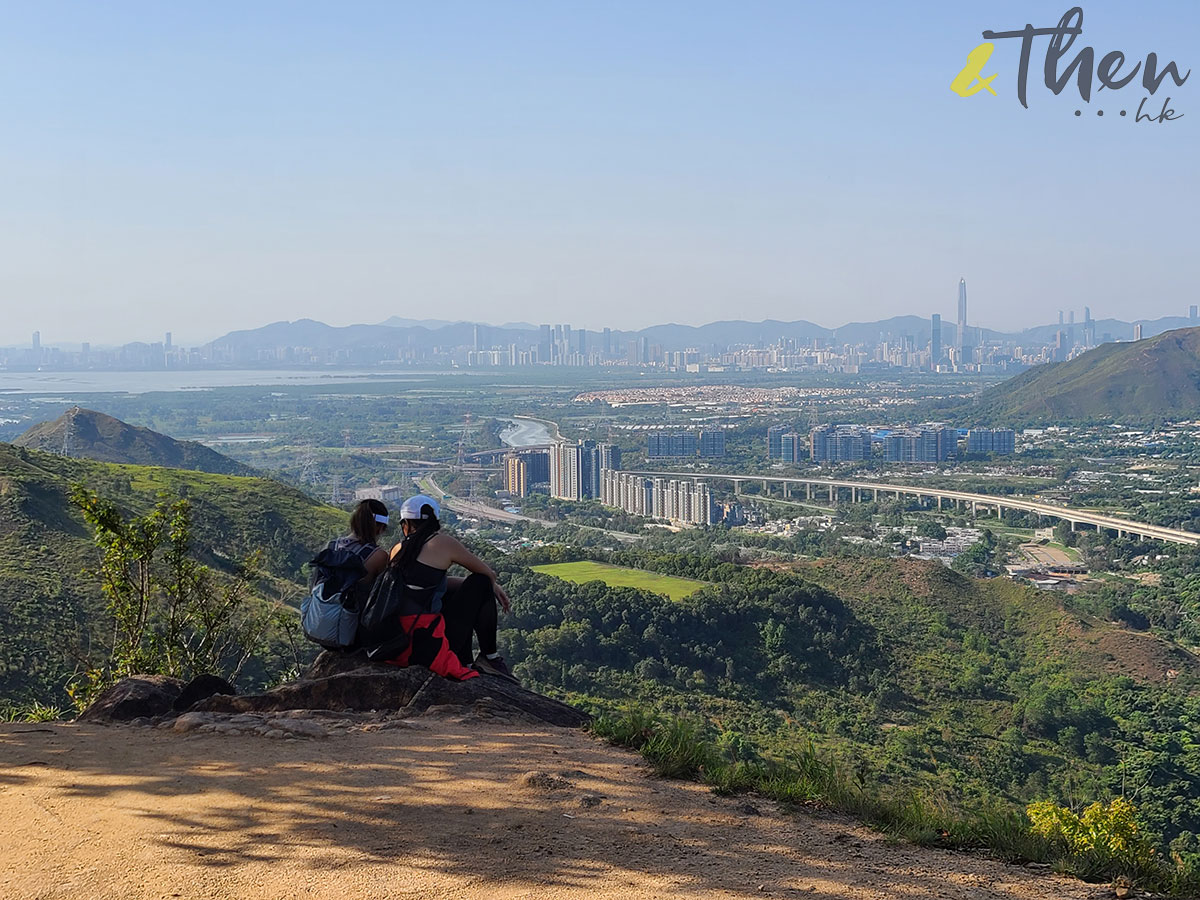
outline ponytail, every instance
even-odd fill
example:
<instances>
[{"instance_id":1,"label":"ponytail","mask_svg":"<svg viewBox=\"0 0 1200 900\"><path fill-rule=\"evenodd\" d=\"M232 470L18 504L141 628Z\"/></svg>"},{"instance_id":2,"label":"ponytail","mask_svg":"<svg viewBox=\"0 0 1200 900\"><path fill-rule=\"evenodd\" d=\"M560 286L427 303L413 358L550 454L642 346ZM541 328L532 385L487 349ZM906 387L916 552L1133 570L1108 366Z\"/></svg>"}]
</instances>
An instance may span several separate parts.
<instances>
[{"instance_id":1,"label":"ponytail","mask_svg":"<svg viewBox=\"0 0 1200 900\"><path fill-rule=\"evenodd\" d=\"M353 537L364 544L376 544L378 532L378 521L375 516L387 517L388 513L387 508L381 501L373 498L369 498L359 503L352 514L350 520L350 530Z\"/></svg>"},{"instance_id":2,"label":"ponytail","mask_svg":"<svg viewBox=\"0 0 1200 900\"><path fill-rule=\"evenodd\" d=\"M440 531L440 522L436 517L431 506L427 504L421 507L422 519L414 520L418 525L404 537L399 550L391 560L391 565L399 569L403 569L410 563L416 560L427 541Z\"/></svg>"}]
</instances>

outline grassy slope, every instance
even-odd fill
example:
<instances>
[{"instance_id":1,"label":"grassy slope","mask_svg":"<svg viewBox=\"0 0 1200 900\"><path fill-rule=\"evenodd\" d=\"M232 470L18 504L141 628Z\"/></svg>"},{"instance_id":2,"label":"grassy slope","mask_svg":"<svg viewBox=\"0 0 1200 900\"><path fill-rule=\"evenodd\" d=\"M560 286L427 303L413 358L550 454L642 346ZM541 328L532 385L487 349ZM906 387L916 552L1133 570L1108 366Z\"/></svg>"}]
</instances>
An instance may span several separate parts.
<instances>
[{"instance_id":1,"label":"grassy slope","mask_svg":"<svg viewBox=\"0 0 1200 900\"><path fill-rule=\"evenodd\" d=\"M629 587L667 595L674 600L682 600L705 586L707 582L588 561L573 562L542 565L531 567L535 571L580 584L598 580L612 587Z\"/></svg>"},{"instance_id":2,"label":"grassy slope","mask_svg":"<svg viewBox=\"0 0 1200 900\"><path fill-rule=\"evenodd\" d=\"M106 463L56 456L0 443L0 701L30 698L61 700L62 685L92 642L104 640L95 627L103 621L103 607L96 584L81 572L97 560L88 529L67 499L71 483L80 482L136 513L148 512L161 494L191 498L198 556L217 569L228 569L253 551L262 550L267 571L275 578L274 589L285 596L298 597L300 569L322 543L345 528L345 513L317 502L298 491L268 479Z\"/></svg>"},{"instance_id":3,"label":"grassy slope","mask_svg":"<svg viewBox=\"0 0 1200 900\"><path fill-rule=\"evenodd\" d=\"M977 403L961 411L976 422L1031 423L1069 420L1143 422L1200 415L1200 328L1173 330L1139 342L1102 345L1070 361L1034 368L984 392Z\"/></svg>"}]
</instances>

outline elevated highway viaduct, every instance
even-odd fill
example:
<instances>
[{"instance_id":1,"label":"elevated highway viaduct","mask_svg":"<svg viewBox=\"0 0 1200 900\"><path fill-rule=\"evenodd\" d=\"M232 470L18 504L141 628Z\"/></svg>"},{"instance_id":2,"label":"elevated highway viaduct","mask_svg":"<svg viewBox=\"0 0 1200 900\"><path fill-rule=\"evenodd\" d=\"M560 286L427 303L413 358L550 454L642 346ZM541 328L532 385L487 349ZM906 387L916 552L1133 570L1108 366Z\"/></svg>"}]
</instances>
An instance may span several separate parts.
<instances>
[{"instance_id":1,"label":"elevated highway viaduct","mask_svg":"<svg viewBox=\"0 0 1200 900\"><path fill-rule=\"evenodd\" d=\"M826 496L831 504L847 494L853 503L868 497L877 501L880 496L913 497L935 501L940 510L947 501L959 508L968 507L974 515L983 510L995 510L998 516L1007 510L1016 510L1068 522L1073 530L1082 524L1113 531L1120 537L1129 535L1183 545L1200 545L1200 534L1127 519L1014 496L980 494L912 485L799 476L769 476L712 472L694 473L659 471L631 471L636 475L697 481L732 481L736 493L741 493L742 484L748 482L761 483L765 494L770 484L780 484L785 497L791 497L793 489L804 492L806 499Z\"/></svg>"}]
</instances>

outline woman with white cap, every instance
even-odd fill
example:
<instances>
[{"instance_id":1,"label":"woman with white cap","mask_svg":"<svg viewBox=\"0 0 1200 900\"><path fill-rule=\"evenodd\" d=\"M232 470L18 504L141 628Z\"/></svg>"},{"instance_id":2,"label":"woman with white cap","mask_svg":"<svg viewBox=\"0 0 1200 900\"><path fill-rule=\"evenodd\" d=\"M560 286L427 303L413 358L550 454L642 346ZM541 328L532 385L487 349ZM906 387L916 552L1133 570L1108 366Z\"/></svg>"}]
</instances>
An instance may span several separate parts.
<instances>
[{"instance_id":1,"label":"woman with white cap","mask_svg":"<svg viewBox=\"0 0 1200 900\"><path fill-rule=\"evenodd\" d=\"M403 572L406 593L430 613L440 613L445 623L445 637L451 650L463 667L471 667L483 673L515 680L497 649L497 603L507 612L511 607L511 602L492 569L454 537L440 531L439 504L428 495L417 495L406 500L400 510L400 521L404 539L392 551L390 564ZM447 576L447 570L456 563L473 574L465 578ZM479 653L472 659L472 636L478 641Z\"/></svg>"}]
</instances>

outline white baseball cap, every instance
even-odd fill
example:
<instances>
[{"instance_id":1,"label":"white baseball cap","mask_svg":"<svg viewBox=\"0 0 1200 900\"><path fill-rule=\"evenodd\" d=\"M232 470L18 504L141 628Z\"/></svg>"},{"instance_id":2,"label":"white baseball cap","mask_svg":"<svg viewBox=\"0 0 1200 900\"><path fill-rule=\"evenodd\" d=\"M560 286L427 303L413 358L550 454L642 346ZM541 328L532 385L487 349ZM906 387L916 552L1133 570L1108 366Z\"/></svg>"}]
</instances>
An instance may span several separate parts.
<instances>
[{"instance_id":1,"label":"white baseball cap","mask_svg":"<svg viewBox=\"0 0 1200 900\"><path fill-rule=\"evenodd\" d=\"M440 514L439 504L432 498L423 494L419 494L405 500L400 509L400 520L417 520L430 517L422 515L421 510L423 506L429 506L433 511L433 518L438 518Z\"/></svg>"}]
</instances>

